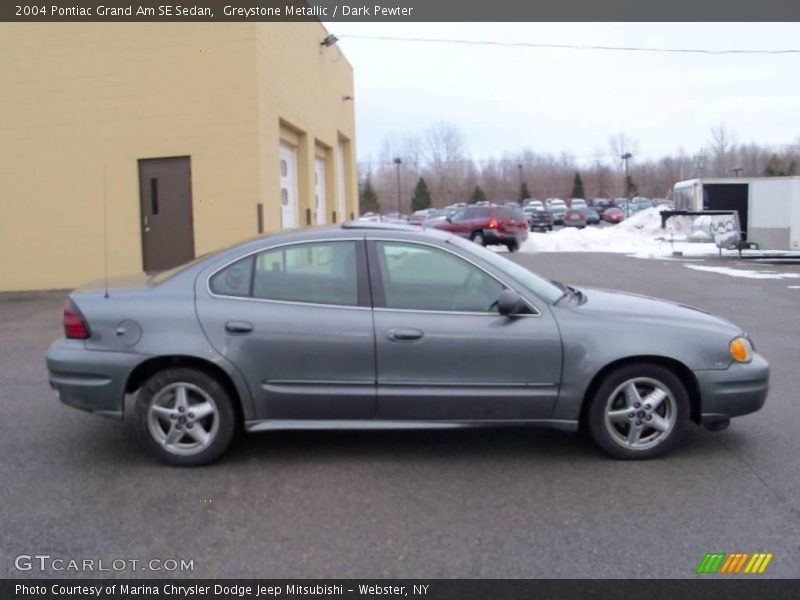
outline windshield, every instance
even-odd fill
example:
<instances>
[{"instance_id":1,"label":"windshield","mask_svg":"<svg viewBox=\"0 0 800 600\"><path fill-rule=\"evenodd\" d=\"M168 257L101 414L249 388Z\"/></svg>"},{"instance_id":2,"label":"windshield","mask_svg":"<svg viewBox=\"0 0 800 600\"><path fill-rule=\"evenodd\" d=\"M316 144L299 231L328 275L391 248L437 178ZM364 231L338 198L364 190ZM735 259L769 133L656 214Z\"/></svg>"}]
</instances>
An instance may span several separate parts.
<instances>
[{"instance_id":1,"label":"windshield","mask_svg":"<svg viewBox=\"0 0 800 600\"><path fill-rule=\"evenodd\" d=\"M548 280L505 258L497 253L469 241L453 236L449 241L455 245L468 250L516 280L527 289L549 303L554 303L564 295L564 291Z\"/></svg>"}]
</instances>

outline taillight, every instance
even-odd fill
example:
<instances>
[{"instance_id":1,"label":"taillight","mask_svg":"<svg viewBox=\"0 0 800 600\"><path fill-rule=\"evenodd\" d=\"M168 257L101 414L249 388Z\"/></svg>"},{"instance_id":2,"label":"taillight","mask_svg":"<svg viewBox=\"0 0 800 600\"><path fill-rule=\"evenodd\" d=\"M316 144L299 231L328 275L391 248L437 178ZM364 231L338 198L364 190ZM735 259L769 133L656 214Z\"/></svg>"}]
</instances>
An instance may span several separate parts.
<instances>
[{"instance_id":1,"label":"taillight","mask_svg":"<svg viewBox=\"0 0 800 600\"><path fill-rule=\"evenodd\" d=\"M579 215L579 219L583 219L585 218L584 214L580 213Z\"/></svg>"},{"instance_id":2,"label":"taillight","mask_svg":"<svg viewBox=\"0 0 800 600\"><path fill-rule=\"evenodd\" d=\"M493 219L489 221L488 226L489 229L497 229L498 225L497 221Z\"/></svg>"},{"instance_id":3,"label":"taillight","mask_svg":"<svg viewBox=\"0 0 800 600\"><path fill-rule=\"evenodd\" d=\"M64 307L63 314L63 325L66 338L77 339L86 339L90 337L89 329L79 312L71 300L68 299Z\"/></svg>"}]
</instances>

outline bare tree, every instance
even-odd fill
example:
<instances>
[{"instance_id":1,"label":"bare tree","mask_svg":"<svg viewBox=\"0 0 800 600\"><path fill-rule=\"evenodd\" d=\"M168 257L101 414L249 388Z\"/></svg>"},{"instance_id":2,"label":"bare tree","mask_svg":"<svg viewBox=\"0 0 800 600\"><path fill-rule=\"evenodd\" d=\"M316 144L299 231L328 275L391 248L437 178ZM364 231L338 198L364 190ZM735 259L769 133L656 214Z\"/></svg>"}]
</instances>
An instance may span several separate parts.
<instances>
[{"instance_id":1,"label":"bare tree","mask_svg":"<svg viewBox=\"0 0 800 600\"><path fill-rule=\"evenodd\" d=\"M456 126L446 121L441 121L429 127L425 135L424 149L425 165L433 181L433 198L440 203L463 193L464 176L466 172L466 147L464 136Z\"/></svg>"},{"instance_id":2,"label":"bare tree","mask_svg":"<svg viewBox=\"0 0 800 600\"><path fill-rule=\"evenodd\" d=\"M733 134L722 123L711 128L708 144L708 148L711 159L711 175L723 177L731 175L731 169L739 166L731 164L731 156L734 144Z\"/></svg>"}]
</instances>

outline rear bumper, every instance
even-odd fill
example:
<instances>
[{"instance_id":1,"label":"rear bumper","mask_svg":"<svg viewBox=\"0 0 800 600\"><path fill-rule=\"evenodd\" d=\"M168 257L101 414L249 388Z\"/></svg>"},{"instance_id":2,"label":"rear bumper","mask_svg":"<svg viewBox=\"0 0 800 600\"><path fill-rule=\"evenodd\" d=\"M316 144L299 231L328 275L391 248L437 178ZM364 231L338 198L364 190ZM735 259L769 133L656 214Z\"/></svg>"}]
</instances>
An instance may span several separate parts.
<instances>
[{"instance_id":1,"label":"rear bumper","mask_svg":"<svg viewBox=\"0 0 800 600\"><path fill-rule=\"evenodd\" d=\"M497 244L514 244L512 243L520 244L526 240L527 238L526 232L520 235L503 232L492 229L484 229L483 232L485 243L490 245Z\"/></svg>"},{"instance_id":2,"label":"rear bumper","mask_svg":"<svg viewBox=\"0 0 800 600\"><path fill-rule=\"evenodd\" d=\"M142 359L142 356L129 353L86 350L82 341L76 340L61 339L52 344L46 355L46 360L50 384L59 400L70 406L104 416L122 419L126 383L131 372Z\"/></svg>"},{"instance_id":3,"label":"rear bumper","mask_svg":"<svg viewBox=\"0 0 800 600\"><path fill-rule=\"evenodd\" d=\"M696 371L702 399L701 420L710 422L721 417L734 417L752 413L762 409L768 394L770 369L766 359L754 353L751 363L734 363L728 369L720 370Z\"/></svg>"}]
</instances>

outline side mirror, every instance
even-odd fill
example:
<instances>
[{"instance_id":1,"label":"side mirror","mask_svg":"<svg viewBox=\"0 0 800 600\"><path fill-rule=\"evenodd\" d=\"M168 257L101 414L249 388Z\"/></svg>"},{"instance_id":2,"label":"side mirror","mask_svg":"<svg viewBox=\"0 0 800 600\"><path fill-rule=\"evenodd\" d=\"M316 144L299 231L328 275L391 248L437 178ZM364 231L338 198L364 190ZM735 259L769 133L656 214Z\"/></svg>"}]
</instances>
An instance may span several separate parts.
<instances>
[{"instance_id":1,"label":"side mirror","mask_svg":"<svg viewBox=\"0 0 800 600\"><path fill-rule=\"evenodd\" d=\"M509 289L505 289L501 293L498 299L498 312L504 316L512 316L528 313L528 305L520 295L514 291Z\"/></svg>"}]
</instances>

